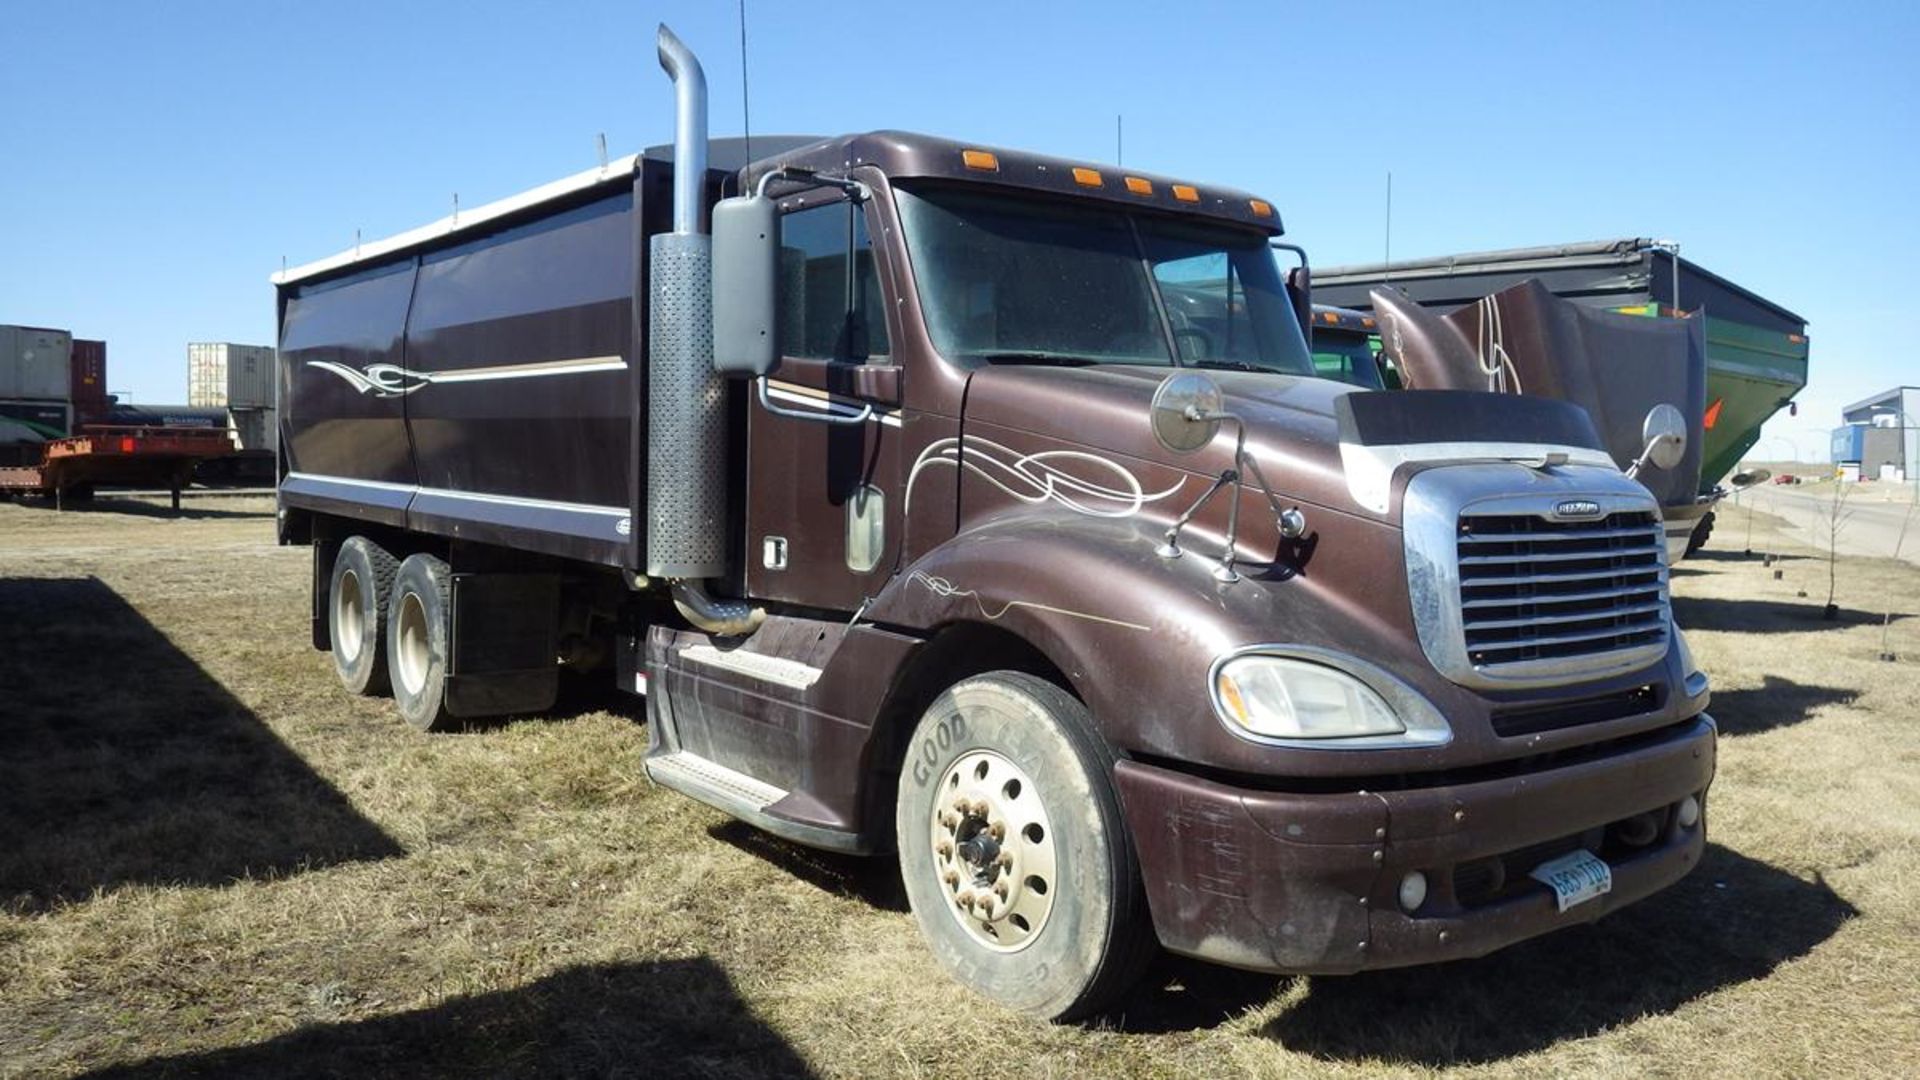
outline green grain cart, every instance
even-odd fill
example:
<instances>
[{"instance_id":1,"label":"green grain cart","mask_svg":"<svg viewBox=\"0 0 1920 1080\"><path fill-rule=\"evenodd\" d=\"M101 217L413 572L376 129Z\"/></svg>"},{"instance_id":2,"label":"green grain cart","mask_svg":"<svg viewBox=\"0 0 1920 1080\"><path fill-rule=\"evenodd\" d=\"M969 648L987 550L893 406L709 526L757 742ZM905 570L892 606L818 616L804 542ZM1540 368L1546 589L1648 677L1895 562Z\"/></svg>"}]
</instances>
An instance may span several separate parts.
<instances>
[{"instance_id":1,"label":"green grain cart","mask_svg":"<svg viewBox=\"0 0 1920 1080\"><path fill-rule=\"evenodd\" d=\"M1370 311L1369 290L1385 283L1404 290L1424 306L1447 312L1533 277L1562 299L1624 313L1656 317L1705 310L1707 354L1706 407L1696 429L1703 441L1701 497L1710 501L1724 492L1719 485L1758 440L1763 423L1790 402L1806 382L1809 349L1804 318L1677 255L1677 245L1643 238L1460 254L1391 263L1314 268L1314 302ZM1704 542L1714 520L1708 512L1694 533L1690 550Z\"/></svg>"}]
</instances>

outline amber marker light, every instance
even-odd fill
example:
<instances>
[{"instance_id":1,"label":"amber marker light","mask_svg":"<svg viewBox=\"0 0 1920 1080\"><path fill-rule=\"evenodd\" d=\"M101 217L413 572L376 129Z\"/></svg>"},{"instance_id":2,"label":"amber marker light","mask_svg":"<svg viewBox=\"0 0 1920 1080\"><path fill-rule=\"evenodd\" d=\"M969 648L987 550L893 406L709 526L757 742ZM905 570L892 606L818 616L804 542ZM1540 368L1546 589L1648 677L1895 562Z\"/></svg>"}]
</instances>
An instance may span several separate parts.
<instances>
[{"instance_id":1,"label":"amber marker light","mask_svg":"<svg viewBox=\"0 0 1920 1080\"><path fill-rule=\"evenodd\" d=\"M1199 193L1194 186L1177 184L1172 186L1172 193L1177 200L1184 202L1195 203L1199 202Z\"/></svg>"},{"instance_id":2,"label":"amber marker light","mask_svg":"<svg viewBox=\"0 0 1920 1080\"><path fill-rule=\"evenodd\" d=\"M964 165L968 168L977 170L997 172L999 167L997 156L992 152L968 149L963 151L962 157Z\"/></svg>"},{"instance_id":3,"label":"amber marker light","mask_svg":"<svg viewBox=\"0 0 1920 1080\"><path fill-rule=\"evenodd\" d=\"M1257 217L1265 218L1273 216L1273 208L1268 202L1258 199L1252 199L1249 204L1251 211Z\"/></svg>"},{"instance_id":4,"label":"amber marker light","mask_svg":"<svg viewBox=\"0 0 1920 1080\"><path fill-rule=\"evenodd\" d=\"M1137 195L1150 196L1154 193L1153 185L1149 180L1138 177L1125 177L1125 186L1129 192Z\"/></svg>"},{"instance_id":5,"label":"amber marker light","mask_svg":"<svg viewBox=\"0 0 1920 1080\"><path fill-rule=\"evenodd\" d=\"M1080 185L1090 187L1103 187L1103 178L1097 170L1081 167L1074 167L1072 171L1073 179Z\"/></svg>"}]
</instances>

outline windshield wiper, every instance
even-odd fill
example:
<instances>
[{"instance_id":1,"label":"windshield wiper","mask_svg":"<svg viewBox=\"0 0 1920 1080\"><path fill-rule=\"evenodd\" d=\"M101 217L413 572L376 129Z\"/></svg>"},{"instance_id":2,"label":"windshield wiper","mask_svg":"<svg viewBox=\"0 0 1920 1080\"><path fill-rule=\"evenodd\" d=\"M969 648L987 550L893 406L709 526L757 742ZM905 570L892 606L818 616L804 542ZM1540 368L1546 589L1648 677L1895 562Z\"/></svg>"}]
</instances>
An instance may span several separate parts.
<instances>
[{"instance_id":1,"label":"windshield wiper","mask_svg":"<svg viewBox=\"0 0 1920 1080\"><path fill-rule=\"evenodd\" d=\"M1277 369L1249 362L1217 358L1186 359L1184 366L1268 373L1275 373Z\"/></svg>"},{"instance_id":2,"label":"windshield wiper","mask_svg":"<svg viewBox=\"0 0 1920 1080\"><path fill-rule=\"evenodd\" d=\"M1063 366L1091 366L1101 362L1085 356L1039 351L1015 351L972 352L971 357L995 364L1041 364Z\"/></svg>"}]
</instances>

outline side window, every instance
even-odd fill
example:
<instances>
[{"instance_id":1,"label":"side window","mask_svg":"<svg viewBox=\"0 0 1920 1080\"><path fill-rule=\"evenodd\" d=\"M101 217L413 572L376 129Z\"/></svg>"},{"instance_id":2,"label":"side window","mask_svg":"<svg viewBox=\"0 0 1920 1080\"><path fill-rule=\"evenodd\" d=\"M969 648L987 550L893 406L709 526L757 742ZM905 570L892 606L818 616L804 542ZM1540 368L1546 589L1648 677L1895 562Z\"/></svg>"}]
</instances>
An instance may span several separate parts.
<instances>
[{"instance_id":1,"label":"side window","mask_svg":"<svg viewBox=\"0 0 1920 1080\"><path fill-rule=\"evenodd\" d=\"M859 363L889 353L884 307L863 210L847 200L788 213L782 220L781 285L781 352L787 356Z\"/></svg>"}]
</instances>

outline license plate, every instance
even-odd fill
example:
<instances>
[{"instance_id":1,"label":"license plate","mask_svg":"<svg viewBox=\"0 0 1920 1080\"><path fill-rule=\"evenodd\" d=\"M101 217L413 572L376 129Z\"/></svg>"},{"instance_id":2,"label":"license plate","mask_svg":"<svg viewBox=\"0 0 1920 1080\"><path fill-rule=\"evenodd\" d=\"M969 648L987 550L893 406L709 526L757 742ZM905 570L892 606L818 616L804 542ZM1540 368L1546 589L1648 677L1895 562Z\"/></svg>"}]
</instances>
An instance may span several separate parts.
<instances>
[{"instance_id":1,"label":"license plate","mask_svg":"<svg viewBox=\"0 0 1920 1080\"><path fill-rule=\"evenodd\" d=\"M1528 876L1545 884L1554 891L1559 912L1563 912L1574 906L1608 893L1612 885L1611 869L1605 861L1585 850L1579 850L1537 865Z\"/></svg>"}]
</instances>

